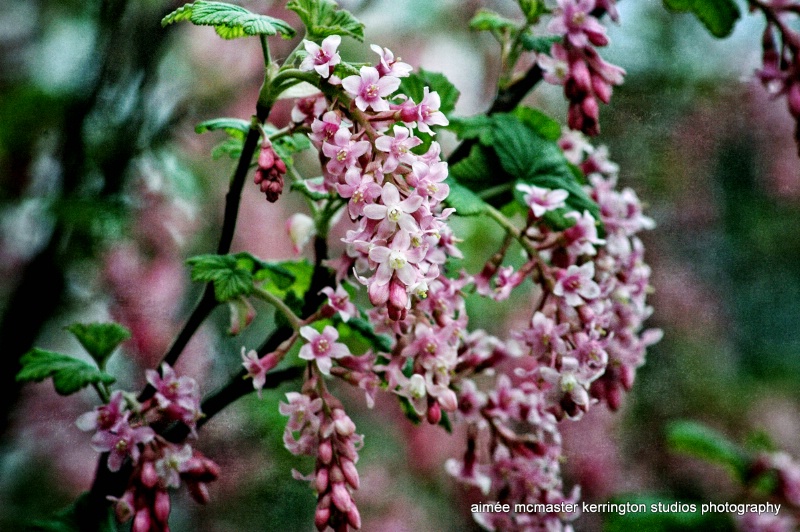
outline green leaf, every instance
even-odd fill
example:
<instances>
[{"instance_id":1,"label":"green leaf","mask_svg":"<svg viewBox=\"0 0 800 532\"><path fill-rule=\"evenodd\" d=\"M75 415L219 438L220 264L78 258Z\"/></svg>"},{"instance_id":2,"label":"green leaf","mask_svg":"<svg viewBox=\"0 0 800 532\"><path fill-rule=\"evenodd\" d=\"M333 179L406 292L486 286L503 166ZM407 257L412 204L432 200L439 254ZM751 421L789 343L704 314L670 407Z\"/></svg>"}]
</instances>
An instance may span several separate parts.
<instances>
[{"instance_id":1,"label":"green leaf","mask_svg":"<svg viewBox=\"0 0 800 532\"><path fill-rule=\"evenodd\" d=\"M131 334L128 329L116 323L91 323L87 324L75 323L65 328L74 335L81 344L97 363L99 367L103 368L108 358L121 343L131 338Z\"/></svg>"},{"instance_id":2,"label":"green leaf","mask_svg":"<svg viewBox=\"0 0 800 532\"><path fill-rule=\"evenodd\" d=\"M195 127L196 133L201 134L210 131L224 130L230 136L241 141L244 139L249 130L251 125L250 121L234 118L217 118L203 121Z\"/></svg>"},{"instance_id":3,"label":"green leaf","mask_svg":"<svg viewBox=\"0 0 800 532\"><path fill-rule=\"evenodd\" d=\"M447 116L454 110L457 101L460 95L460 91L442 74L421 69L415 73L411 73L408 77L402 78L399 92L405 94L411 98L417 103L421 102L424 96L424 88L428 87L431 92L437 92L440 98L441 104L439 110Z\"/></svg>"},{"instance_id":4,"label":"green leaf","mask_svg":"<svg viewBox=\"0 0 800 532\"><path fill-rule=\"evenodd\" d=\"M416 412L410 400L406 397L398 396L400 406L403 413L410 422L415 425L419 425L422 423L422 419Z\"/></svg>"},{"instance_id":5,"label":"green leaf","mask_svg":"<svg viewBox=\"0 0 800 532\"><path fill-rule=\"evenodd\" d=\"M206 282L212 282L214 286L215 296L218 302L226 302L239 297L248 295L253 292L253 277L251 270L237 264L237 259L232 255L201 255L190 258L186 261L191 267L191 277L193 281Z\"/></svg>"},{"instance_id":6,"label":"green leaf","mask_svg":"<svg viewBox=\"0 0 800 532\"><path fill-rule=\"evenodd\" d=\"M692 456L710 462L715 462L728 466L740 481L746 477L749 462L747 453L740 447L709 427L693 421L679 421L671 424L667 429L667 441L669 446L673 451Z\"/></svg>"},{"instance_id":7,"label":"green leaf","mask_svg":"<svg viewBox=\"0 0 800 532\"><path fill-rule=\"evenodd\" d=\"M541 15L547 13L547 8L545 4L542 0L518 0L520 7L528 22L531 24L535 23Z\"/></svg>"},{"instance_id":8,"label":"green leaf","mask_svg":"<svg viewBox=\"0 0 800 532\"><path fill-rule=\"evenodd\" d=\"M70 395L89 385L98 383L111 384L116 381L114 377L85 362L64 354L34 348L23 356L20 360L22 367L16 377L16 382L40 382L47 378L52 377L56 391L61 395Z\"/></svg>"},{"instance_id":9,"label":"green leaf","mask_svg":"<svg viewBox=\"0 0 800 532\"><path fill-rule=\"evenodd\" d=\"M722 38L726 37L731 33L736 22L742 15L738 6L734 0L663 0L665 7L671 11L680 12L691 12L696 16L712 35L718 38Z\"/></svg>"},{"instance_id":10,"label":"green leaf","mask_svg":"<svg viewBox=\"0 0 800 532\"><path fill-rule=\"evenodd\" d=\"M213 26L218 34L225 39L233 39L246 36L264 35L269 36L279 33L285 38L292 38L295 34L295 30L285 21L264 15L255 14L240 6L219 2L200 0L187 4L174 11L162 19L162 27L177 22L187 20L196 25Z\"/></svg>"},{"instance_id":11,"label":"green leaf","mask_svg":"<svg viewBox=\"0 0 800 532\"><path fill-rule=\"evenodd\" d=\"M478 139L480 143L489 146L493 143L492 135L493 125L493 121L491 116L483 115L478 115L470 117L456 117L450 118L450 123L446 128L455 133L461 140Z\"/></svg>"},{"instance_id":12,"label":"green leaf","mask_svg":"<svg viewBox=\"0 0 800 532\"><path fill-rule=\"evenodd\" d=\"M455 181L452 177L448 177L445 181L450 187L449 194L445 201L446 205L456 209L456 214L463 216L474 216L482 214L486 212L488 205L482 199L469 189Z\"/></svg>"},{"instance_id":13,"label":"green leaf","mask_svg":"<svg viewBox=\"0 0 800 532\"><path fill-rule=\"evenodd\" d=\"M563 38L560 36L537 36L527 31L521 34L520 39L523 48L527 51L532 51L538 53L549 54L553 44L562 42Z\"/></svg>"},{"instance_id":14,"label":"green leaf","mask_svg":"<svg viewBox=\"0 0 800 532\"><path fill-rule=\"evenodd\" d=\"M273 147L277 155L289 166L294 165L293 155L310 148L312 144L306 134L296 133L292 135L284 135L273 141Z\"/></svg>"},{"instance_id":15,"label":"green leaf","mask_svg":"<svg viewBox=\"0 0 800 532\"><path fill-rule=\"evenodd\" d=\"M267 281L263 288L283 299L289 296L302 302L305 298L311 283L314 267L307 259L298 261L284 261L272 263L260 262L254 274L254 278L258 281ZM293 309L299 312L300 309Z\"/></svg>"},{"instance_id":16,"label":"green leaf","mask_svg":"<svg viewBox=\"0 0 800 532\"><path fill-rule=\"evenodd\" d=\"M342 325L347 327L356 332L374 348L375 352L390 353L393 347L391 338L385 335L377 334L369 321L359 317L352 317L347 322Z\"/></svg>"},{"instance_id":17,"label":"green leaf","mask_svg":"<svg viewBox=\"0 0 800 532\"><path fill-rule=\"evenodd\" d=\"M470 29L477 31L488 31L501 33L517 29L520 24L493 11L486 9L480 9L471 20L469 24Z\"/></svg>"},{"instance_id":18,"label":"green leaf","mask_svg":"<svg viewBox=\"0 0 800 532\"><path fill-rule=\"evenodd\" d=\"M535 131L538 135L547 140L556 141L561 137L561 125L555 120L548 116L544 113L536 109L520 105L515 108L511 114L518 119L529 128Z\"/></svg>"},{"instance_id":19,"label":"green leaf","mask_svg":"<svg viewBox=\"0 0 800 532\"><path fill-rule=\"evenodd\" d=\"M459 182L465 185L474 188L481 188L480 184L484 183L489 180L492 174L492 159L493 152L488 148L479 144L474 144L470 149L469 155L456 163L449 168L449 174Z\"/></svg>"},{"instance_id":20,"label":"green leaf","mask_svg":"<svg viewBox=\"0 0 800 532\"><path fill-rule=\"evenodd\" d=\"M212 158L216 160L221 158L226 155L233 159L237 159L240 157L243 147L243 141L232 138L228 138L215 146L211 152Z\"/></svg>"},{"instance_id":21,"label":"green leaf","mask_svg":"<svg viewBox=\"0 0 800 532\"><path fill-rule=\"evenodd\" d=\"M357 20L350 12L340 9L336 3L330 0L292 0L286 4L286 9L296 12L307 29L309 38L319 40L331 35L347 35L360 41L364 40L364 25Z\"/></svg>"},{"instance_id":22,"label":"green leaf","mask_svg":"<svg viewBox=\"0 0 800 532\"><path fill-rule=\"evenodd\" d=\"M328 193L319 192L318 190L310 188L309 184L318 184L322 182L323 178L321 177L306 179L292 182L291 186L291 190L296 190L313 201L328 199L332 196Z\"/></svg>"}]
</instances>

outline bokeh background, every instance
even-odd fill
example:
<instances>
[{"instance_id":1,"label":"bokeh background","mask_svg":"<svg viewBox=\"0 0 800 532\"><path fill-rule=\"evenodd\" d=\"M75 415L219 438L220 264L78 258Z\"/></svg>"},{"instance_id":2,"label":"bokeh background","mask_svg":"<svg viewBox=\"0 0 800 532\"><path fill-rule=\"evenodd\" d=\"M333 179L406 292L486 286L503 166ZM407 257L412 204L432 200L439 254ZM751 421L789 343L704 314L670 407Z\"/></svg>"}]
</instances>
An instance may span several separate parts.
<instances>
[{"instance_id":1,"label":"bokeh background","mask_svg":"<svg viewBox=\"0 0 800 532\"><path fill-rule=\"evenodd\" d=\"M210 153L221 138L193 133L196 122L219 116L250 117L260 85L262 62L257 38L222 42L211 29L180 25L162 30L158 20L181 3L163 0L0 0L0 530L19 530L24 518L42 517L66 505L91 484L97 457L73 421L96 404L89 390L64 399L48 383L21 387L14 382L20 356L34 345L76 354L81 350L62 328L73 321L118 320L135 335L110 362L124 389L138 389L143 383L143 369L156 365L199 294L183 265L186 257L214 249L222 213L222 199L235 161ZM659 0L620 1L621 25L610 25L611 44L601 55L629 71L601 118L603 142L621 167L621 184L635 188L659 226L644 236L655 289L651 325L664 329L664 339L652 349L620 413L597 408L566 428L566 483L581 483L585 500L600 502L645 494L678 501L737 501L743 495L724 469L671 453L665 444L665 426L679 418L703 422L738 442L768 439L777 447L800 457L800 164L785 101L773 101L751 76L760 63L761 19L745 14L728 40L713 40L693 17L666 13ZM312 462L292 457L280 443L284 422L276 407L287 388L241 400L204 427L198 447L222 466L223 477L211 487L212 505L201 508L180 494L170 522L175 531L311 530L315 500L307 485L291 479L290 469L311 470ZM356 495L368 531L472 530L468 503L481 497L456 485L442 470L443 461L462 452L464 435L409 424L388 399L367 410L361 396L340 390L366 442L359 464L363 485ZM489 107L498 70L498 49L491 36L469 33L468 23L477 8L489 7L514 17L511 0L352 0L339 2L366 23L366 42L386 45L410 64L445 73L461 92L457 115L473 115ZM210 393L238 369L240 347L257 345L272 321L267 311L241 337L227 337L227 309L217 309L177 365ZM291 194L271 206L252 185L245 190L234 247L272 260L295 257L282 229L287 214L304 208ZM485 242L500 235L468 219L457 223L473 273L490 251ZM491 313L476 302L472 322L500 335L519 322L513 303ZM539 86L527 100L563 121L567 108L557 87ZM280 2L240 2L251 10L299 22ZM353 60L374 60L365 45L344 41L342 55ZM601 515L585 515L576 522L577 530L601 530ZM296 43L275 41L274 56L281 57ZM272 114L278 126L289 118L287 104ZM444 149L453 150L455 139L442 134Z\"/></svg>"}]
</instances>

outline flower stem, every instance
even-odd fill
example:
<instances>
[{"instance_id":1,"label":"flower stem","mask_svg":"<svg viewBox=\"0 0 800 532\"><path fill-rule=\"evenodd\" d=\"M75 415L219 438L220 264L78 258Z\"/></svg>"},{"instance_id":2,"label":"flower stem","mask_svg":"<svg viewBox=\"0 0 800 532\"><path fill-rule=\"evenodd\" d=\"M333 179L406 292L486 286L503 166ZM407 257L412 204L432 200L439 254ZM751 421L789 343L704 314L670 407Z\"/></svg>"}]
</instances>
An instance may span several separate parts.
<instances>
[{"instance_id":1,"label":"flower stem","mask_svg":"<svg viewBox=\"0 0 800 532\"><path fill-rule=\"evenodd\" d=\"M255 287L254 295L271 304L285 316L291 326L296 330L303 326L304 322L279 298L270 292L260 287Z\"/></svg>"},{"instance_id":2,"label":"flower stem","mask_svg":"<svg viewBox=\"0 0 800 532\"><path fill-rule=\"evenodd\" d=\"M487 214L517 240L528 253L530 257L538 257L538 252L531 242L529 242L518 228L504 215L494 207L487 205Z\"/></svg>"}]
</instances>

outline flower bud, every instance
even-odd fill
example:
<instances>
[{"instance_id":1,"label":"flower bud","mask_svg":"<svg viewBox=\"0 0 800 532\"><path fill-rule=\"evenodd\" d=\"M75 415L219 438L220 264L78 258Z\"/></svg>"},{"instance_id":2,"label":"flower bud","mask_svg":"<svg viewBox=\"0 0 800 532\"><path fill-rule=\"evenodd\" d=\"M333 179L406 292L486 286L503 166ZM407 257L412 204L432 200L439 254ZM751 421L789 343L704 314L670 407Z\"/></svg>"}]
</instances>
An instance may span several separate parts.
<instances>
[{"instance_id":1,"label":"flower bud","mask_svg":"<svg viewBox=\"0 0 800 532\"><path fill-rule=\"evenodd\" d=\"M341 483L345 481L344 475L340 467L334 464L330 469L330 476L329 474L330 482L333 484Z\"/></svg>"},{"instance_id":2,"label":"flower bud","mask_svg":"<svg viewBox=\"0 0 800 532\"><path fill-rule=\"evenodd\" d=\"M453 412L457 410L458 406L458 400L456 395L453 390L448 389L438 394L438 402L445 411L449 412Z\"/></svg>"},{"instance_id":3,"label":"flower bud","mask_svg":"<svg viewBox=\"0 0 800 532\"><path fill-rule=\"evenodd\" d=\"M630 366L624 365L620 367L620 381L625 390L630 391L633 385L635 377L636 372L634 368Z\"/></svg>"},{"instance_id":4,"label":"flower bud","mask_svg":"<svg viewBox=\"0 0 800 532\"><path fill-rule=\"evenodd\" d=\"M341 470L347 483L354 489L358 489L360 485L360 480L359 475L354 462L348 459L340 459L341 466Z\"/></svg>"},{"instance_id":5,"label":"flower bud","mask_svg":"<svg viewBox=\"0 0 800 532\"><path fill-rule=\"evenodd\" d=\"M330 518L331 512L330 507L320 507L318 506L315 512L314 523L315 521L315 527L321 532L327 528L327 525Z\"/></svg>"},{"instance_id":6,"label":"flower bud","mask_svg":"<svg viewBox=\"0 0 800 532\"><path fill-rule=\"evenodd\" d=\"M153 463L148 461L143 464L141 469L140 480L143 485L148 488L153 488L159 480L158 474Z\"/></svg>"},{"instance_id":7,"label":"flower bud","mask_svg":"<svg viewBox=\"0 0 800 532\"><path fill-rule=\"evenodd\" d=\"M441 407L437 401L432 401L428 406L426 414L426 418L429 423L435 425L439 423L441 419Z\"/></svg>"},{"instance_id":8,"label":"flower bud","mask_svg":"<svg viewBox=\"0 0 800 532\"><path fill-rule=\"evenodd\" d=\"M200 504L206 504L210 501L210 497L207 485L203 482L190 482L192 483L187 483L187 487L191 496L194 500Z\"/></svg>"},{"instance_id":9,"label":"flower bud","mask_svg":"<svg viewBox=\"0 0 800 532\"><path fill-rule=\"evenodd\" d=\"M326 465L330 464L332 459L333 452L332 445L331 441L328 439L320 442L318 450L318 456L321 462Z\"/></svg>"},{"instance_id":10,"label":"flower bud","mask_svg":"<svg viewBox=\"0 0 800 532\"><path fill-rule=\"evenodd\" d=\"M334 422L333 422L336 433L345 437L352 435L356 429L355 425L351 419L340 409L336 409L333 413Z\"/></svg>"},{"instance_id":11,"label":"flower bud","mask_svg":"<svg viewBox=\"0 0 800 532\"><path fill-rule=\"evenodd\" d=\"M347 513L347 520L350 525L355 529L361 529L361 519L360 514L355 504L353 504L350 509Z\"/></svg>"},{"instance_id":12,"label":"flower bud","mask_svg":"<svg viewBox=\"0 0 800 532\"><path fill-rule=\"evenodd\" d=\"M149 510L146 508L142 508L137 512L133 522L132 528L132 532L150 532L151 526L151 519Z\"/></svg>"},{"instance_id":13,"label":"flower bud","mask_svg":"<svg viewBox=\"0 0 800 532\"><path fill-rule=\"evenodd\" d=\"M301 213L296 213L289 218L286 223L286 230L289 235L292 242L295 253L299 254L308 242L316 233L316 229L314 221L311 217Z\"/></svg>"},{"instance_id":14,"label":"flower bud","mask_svg":"<svg viewBox=\"0 0 800 532\"><path fill-rule=\"evenodd\" d=\"M159 524L165 525L167 524L170 511L170 497L166 490L158 490L155 496L154 511L154 515Z\"/></svg>"},{"instance_id":15,"label":"flower bud","mask_svg":"<svg viewBox=\"0 0 800 532\"><path fill-rule=\"evenodd\" d=\"M327 490L329 483L329 470L324 467L318 469L315 478L315 488L318 493L323 493Z\"/></svg>"},{"instance_id":16,"label":"flower bud","mask_svg":"<svg viewBox=\"0 0 800 532\"><path fill-rule=\"evenodd\" d=\"M347 513L350 509L352 505L352 498L344 483L342 482L332 484L331 495L331 499L334 506L344 513Z\"/></svg>"},{"instance_id":17,"label":"flower bud","mask_svg":"<svg viewBox=\"0 0 800 532\"><path fill-rule=\"evenodd\" d=\"M373 282L369 285L368 292L370 302L377 307L383 306L389 300L389 285L385 284L381 285L377 282Z\"/></svg>"}]
</instances>

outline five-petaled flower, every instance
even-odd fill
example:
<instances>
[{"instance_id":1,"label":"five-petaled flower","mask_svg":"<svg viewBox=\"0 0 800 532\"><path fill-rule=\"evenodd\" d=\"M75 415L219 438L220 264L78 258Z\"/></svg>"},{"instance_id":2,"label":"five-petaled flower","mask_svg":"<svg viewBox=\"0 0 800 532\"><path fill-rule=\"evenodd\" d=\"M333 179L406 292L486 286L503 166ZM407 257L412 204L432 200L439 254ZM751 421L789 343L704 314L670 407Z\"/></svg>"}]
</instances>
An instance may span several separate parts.
<instances>
[{"instance_id":1,"label":"five-petaled flower","mask_svg":"<svg viewBox=\"0 0 800 532\"><path fill-rule=\"evenodd\" d=\"M310 361L315 361L320 372L329 376L332 365L332 359L348 356L350 352L346 345L335 341L340 337L338 332L334 327L327 325L321 333L309 326L305 326L300 329L300 335L308 342L300 349L299 358Z\"/></svg>"}]
</instances>

